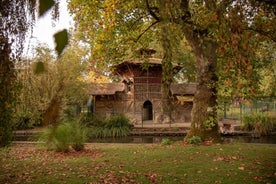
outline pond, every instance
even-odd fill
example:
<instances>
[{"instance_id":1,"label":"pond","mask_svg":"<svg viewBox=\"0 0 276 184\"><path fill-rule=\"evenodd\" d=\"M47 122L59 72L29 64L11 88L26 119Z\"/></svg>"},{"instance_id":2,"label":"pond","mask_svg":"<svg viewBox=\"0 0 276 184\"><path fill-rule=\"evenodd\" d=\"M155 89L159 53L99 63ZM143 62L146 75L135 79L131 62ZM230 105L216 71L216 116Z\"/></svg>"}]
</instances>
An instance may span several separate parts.
<instances>
[{"instance_id":1,"label":"pond","mask_svg":"<svg viewBox=\"0 0 276 184\"><path fill-rule=\"evenodd\" d=\"M162 139L167 138L173 141L182 141L184 137L182 136L129 136L125 137L117 138L112 138L90 139L89 142L94 143L142 143L161 143ZM252 143L271 144L275 144L276 146L276 135L263 137L257 138L255 138L251 136L240 136L234 135L236 136L222 136L224 144L225 143Z\"/></svg>"},{"instance_id":2,"label":"pond","mask_svg":"<svg viewBox=\"0 0 276 184\"><path fill-rule=\"evenodd\" d=\"M115 138L91 138L87 141L90 143L141 143L145 143L143 144L152 143L161 143L162 139L168 138L172 141L182 141L184 137L185 136L151 136L139 135L141 136L134 135L136 136L131 136ZM271 144L275 144L276 146L276 135L268 136L257 138L252 137L252 136L239 135L235 135L233 136L222 136L224 143L250 143ZM14 137L14 141L35 141L35 139L30 135L25 135L23 136L16 136Z\"/></svg>"},{"instance_id":3,"label":"pond","mask_svg":"<svg viewBox=\"0 0 276 184\"><path fill-rule=\"evenodd\" d=\"M223 136L224 142L227 143L251 143L268 144L275 144L276 146L276 135L266 136L261 137L257 138L255 138L251 136L247 135L248 136Z\"/></svg>"}]
</instances>

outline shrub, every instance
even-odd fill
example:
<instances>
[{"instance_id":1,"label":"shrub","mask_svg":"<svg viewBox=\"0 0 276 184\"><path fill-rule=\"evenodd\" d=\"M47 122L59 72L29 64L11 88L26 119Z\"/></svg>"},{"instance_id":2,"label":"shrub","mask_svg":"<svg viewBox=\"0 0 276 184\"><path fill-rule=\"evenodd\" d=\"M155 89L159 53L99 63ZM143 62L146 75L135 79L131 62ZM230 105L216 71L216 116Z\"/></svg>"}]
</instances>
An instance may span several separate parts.
<instances>
[{"instance_id":1,"label":"shrub","mask_svg":"<svg viewBox=\"0 0 276 184\"><path fill-rule=\"evenodd\" d=\"M89 115L85 113L81 113L79 117L79 120L80 122L88 127L93 126L98 123L99 120L98 119L104 120L102 119L104 118L99 118L96 116Z\"/></svg>"},{"instance_id":2,"label":"shrub","mask_svg":"<svg viewBox=\"0 0 276 184\"><path fill-rule=\"evenodd\" d=\"M40 135L39 133L38 140L39 142L43 142L41 143L49 149L55 149L54 138L55 140L55 128L53 126L49 126L45 128L44 129L43 131Z\"/></svg>"},{"instance_id":3,"label":"shrub","mask_svg":"<svg viewBox=\"0 0 276 184\"><path fill-rule=\"evenodd\" d=\"M79 121L72 119L67 119L64 121L59 125L57 126L51 126L47 128L46 129L40 137L40 141L44 142L47 148L52 149L53 149L58 152L67 152L70 150L70 146L77 151L83 150L84 148L84 144L87 139L87 129L83 126L81 125Z\"/></svg>"},{"instance_id":4,"label":"shrub","mask_svg":"<svg viewBox=\"0 0 276 184\"><path fill-rule=\"evenodd\" d=\"M70 123L71 127L71 144L72 148L77 151L80 151L84 149L84 144L87 140L87 128L78 121L74 121Z\"/></svg>"},{"instance_id":5,"label":"shrub","mask_svg":"<svg viewBox=\"0 0 276 184\"><path fill-rule=\"evenodd\" d=\"M275 127L275 121L274 117L264 114L256 113L258 114L250 114L243 116L242 120L243 128L244 130L251 131L260 135L268 135L272 132Z\"/></svg>"},{"instance_id":6,"label":"shrub","mask_svg":"<svg viewBox=\"0 0 276 184\"><path fill-rule=\"evenodd\" d=\"M127 127L131 128L131 126L129 122L129 119L123 114L118 114L120 115L116 115L109 118L109 120L107 120L104 126L107 128L112 128Z\"/></svg>"},{"instance_id":7,"label":"shrub","mask_svg":"<svg viewBox=\"0 0 276 184\"><path fill-rule=\"evenodd\" d=\"M161 142L162 145L171 145L172 143L172 141L168 138L163 138Z\"/></svg>"},{"instance_id":8,"label":"shrub","mask_svg":"<svg viewBox=\"0 0 276 184\"><path fill-rule=\"evenodd\" d=\"M28 111L23 111L25 112L20 111L13 114L13 119L12 121L15 127L13 127L17 130L20 130L31 129L35 127L35 126L39 126L41 123L41 116L35 113Z\"/></svg>"},{"instance_id":9,"label":"shrub","mask_svg":"<svg viewBox=\"0 0 276 184\"><path fill-rule=\"evenodd\" d=\"M16 125L16 129L19 130L29 129L32 128L32 124L30 122L30 117L25 116L25 117L23 116L21 117L20 118L19 116L18 121Z\"/></svg>"},{"instance_id":10,"label":"shrub","mask_svg":"<svg viewBox=\"0 0 276 184\"><path fill-rule=\"evenodd\" d=\"M55 131L54 140L55 150L59 152L68 152L70 148L71 136L70 138L72 131L71 133L71 129L70 124L66 123L62 123L64 124L59 125Z\"/></svg>"},{"instance_id":11,"label":"shrub","mask_svg":"<svg viewBox=\"0 0 276 184\"><path fill-rule=\"evenodd\" d=\"M93 126L91 131L90 132L92 137L100 138L107 137L120 137L129 135L129 134L131 130L132 126L129 122L129 120L125 115L121 114L120 115L112 116L113 117L103 119L99 118L95 118L93 124L94 122L94 126ZM97 122L98 124L95 123Z\"/></svg>"},{"instance_id":12,"label":"shrub","mask_svg":"<svg viewBox=\"0 0 276 184\"><path fill-rule=\"evenodd\" d=\"M202 142L202 141L200 137L198 136L194 136L192 137L187 139L188 143L191 144L196 145L200 145L198 144Z\"/></svg>"}]
</instances>

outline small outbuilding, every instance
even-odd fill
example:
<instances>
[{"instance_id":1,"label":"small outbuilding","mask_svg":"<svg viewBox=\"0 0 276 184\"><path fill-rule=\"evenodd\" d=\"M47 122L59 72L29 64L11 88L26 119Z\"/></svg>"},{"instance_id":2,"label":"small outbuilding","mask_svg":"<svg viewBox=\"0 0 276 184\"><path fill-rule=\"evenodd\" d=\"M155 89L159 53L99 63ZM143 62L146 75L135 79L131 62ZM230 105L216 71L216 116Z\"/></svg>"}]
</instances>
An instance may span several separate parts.
<instances>
[{"instance_id":1,"label":"small outbuilding","mask_svg":"<svg viewBox=\"0 0 276 184\"><path fill-rule=\"evenodd\" d=\"M137 60L125 61L115 66L114 69L115 74L119 75L122 82L116 83L91 84L88 92L93 102L93 113L99 115L110 116L110 115L123 113L129 118L134 125L155 124L189 123L191 120L191 111L193 104L193 97L196 90L196 83L171 84L168 90L171 95L171 108L169 109L166 107L168 99L162 87L162 70L161 59L149 58L145 66L142 61ZM174 71L178 72L182 68L177 65L174 66Z\"/></svg>"}]
</instances>

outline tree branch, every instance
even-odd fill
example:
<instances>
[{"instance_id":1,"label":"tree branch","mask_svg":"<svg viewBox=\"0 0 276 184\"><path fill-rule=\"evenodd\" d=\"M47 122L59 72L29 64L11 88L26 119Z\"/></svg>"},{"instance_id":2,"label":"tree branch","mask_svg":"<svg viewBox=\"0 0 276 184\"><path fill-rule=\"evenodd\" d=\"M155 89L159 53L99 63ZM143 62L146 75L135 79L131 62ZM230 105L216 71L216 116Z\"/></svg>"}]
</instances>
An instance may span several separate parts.
<instances>
[{"instance_id":1,"label":"tree branch","mask_svg":"<svg viewBox=\"0 0 276 184\"><path fill-rule=\"evenodd\" d=\"M161 21L157 20L154 22L146 29L139 35L135 41L136 42L138 42L141 37L152 27L159 22Z\"/></svg>"},{"instance_id":2,"label":"tree branch","mask_svg":"<svg viewBox=\"0 0 276 184\"><path fill-rule=\"evenodd\" d=\"M157 16L157 15L153 10L154 8L150 7L149 2L148 0L144 0L146 1L146 5L148 10L150 14L156 21L160 22L161 21L161 17ZM155 8L155 9L159 10L157 8Z\"/></svg>"}]
</instances>

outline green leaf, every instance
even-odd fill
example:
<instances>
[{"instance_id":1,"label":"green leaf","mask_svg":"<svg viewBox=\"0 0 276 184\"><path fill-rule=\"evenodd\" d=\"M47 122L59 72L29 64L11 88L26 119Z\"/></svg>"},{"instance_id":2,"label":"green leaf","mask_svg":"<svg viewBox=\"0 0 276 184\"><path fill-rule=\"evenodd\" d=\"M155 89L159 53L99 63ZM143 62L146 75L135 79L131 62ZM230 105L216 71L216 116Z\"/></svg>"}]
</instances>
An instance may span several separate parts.
<instances>
[{"instance_id":1,"label":"green leaf","mask_svg":"<svg viewBox=\"0 0 276 184\"><path fill-rule=\"evenodd\" d=\"M65 29L61 31L56 33L55 35L54 33L54 37L56 45L55 49L57 52L59 56L60 56L64 49L68 43L68 34L66 29Z\"/></svg>"},{"instance_id":2,"label":"green leaf","mask_svg":"<svg viewBox=\"0 0 276 184\"><path fill-rule=\"evenodd\" d=\"M55 2L54 0L39 0L39 15L40 17L44 15L49 9L51 9L52 6L54 6Z\"/></svg>"},{"instance_id":3,"label":"green leaf","mask_svg":"<svg viewBox=\"0 0 276 184\"><path fill-rule=\"evenodd\" d=\"M35 66L34 71L35 74L39 74L45 71L44 63L40 61L38 62L37 62Z\"/></svg>"}]
</instances>

